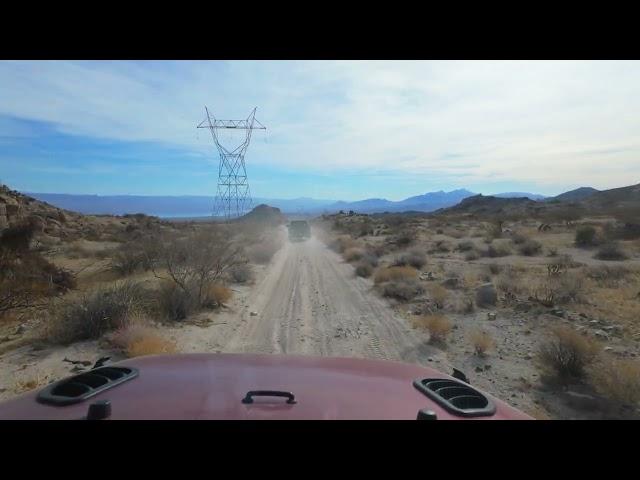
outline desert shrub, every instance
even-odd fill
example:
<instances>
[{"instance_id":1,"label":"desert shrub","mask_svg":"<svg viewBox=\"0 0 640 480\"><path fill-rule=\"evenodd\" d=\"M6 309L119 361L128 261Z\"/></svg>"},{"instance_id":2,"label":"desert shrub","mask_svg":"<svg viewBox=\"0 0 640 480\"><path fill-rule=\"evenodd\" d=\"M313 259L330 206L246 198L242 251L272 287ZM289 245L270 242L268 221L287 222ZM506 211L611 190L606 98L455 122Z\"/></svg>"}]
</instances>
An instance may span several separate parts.
<instances>
[{"instance_id":1,"label":"desert shrub","mask_svg":"<svg viewBox=\"0 0 640 480\"><path fill-rule=\"evenodd\" d=\"M96 339L108 332L124 326L131 312L142 310L149 307L152 300L150 292L144 289L141 284L126 281L116 283L107 287L101 287L76 299L67 301L62 307L58 315L54 317L50 332L50 336L54 341L66 344L77 341L84 340Z\"/></svg>"},{"instance_id":2,"label":"desert shrub","mask_svg":"<svg viewBox=\"0 0 640 480\"><path fill-rule=\"evenodd\" d=\"M597 343L573 329L565 326L557 326L552 328L550 338L542 343L539 350L539 361L546 372L562 382L582 379L585 374L585 370L595 359L599 351L599 347Z\"/></svg>"},{"instance_id":3,"label":"desert shrub","mask_svg":"<svg viewBox=\"0 0 640 480\"><path fill-rule=\"evenodd\" d=\"M573 272L566 272L563 274L558 276L550 281L551 287L556 290L555 298L557 302L561 303L574 302L580 301L580 298L585 289L585 284L584 277L581 273Z\"/></svg>"},{"instance_id":4,"label":"desert shrub","mask_svg":"<svg viewBox=\"0 0 640 480\"><path fill-rule=\"evenodd\" d=\"M13 311L35 306L43 306L42 302L45 298L66 292L76 286L75 276L70 272L56 266L44 258L38 251L24 251L18 252L0 247L0 315Z\"/></svg>"},{"instance_id":5,"label":"desert shrub","mask_svg":"<svg viewBox=\"0 0 640 480\"><path fill-rule=\"evenodd\" d=\"M406 267L397 267L393 266L391 267L381 268L376 271L374 278L374 283L379 284L390 281L407 280L413 280L417 279L418 271L412 267L404 266Z\"/></svg>"},{"instance_id":6,"label":"desert shrub","mask_svg":"<svg viewBox=\"0 0 640 480\"><path fill-rule=\"evenodd\" d=\"M475 312L475 306L474 302L472 298L464 297L456 301L455 310L457 313L468 314Z\"/></svg>"},{"instance_id":7,"label":"desert shrub","mask_svg":"<svg viewBox=\"0 0 640 480\"><path fill-rule=\"evenodd\" d=\"M231 280L235 283L239 284L243 284L249 282L252 277L252 271L251 267L247 264L239 264L235 265L229 269L229 276Z\"/></svg>"},{"instance_id":8,"label":"desert shrub","mask_svg":"<svg viewBox=\"0 0 640 480\"><path fill-rule=\"evenodd\" d=\"M612 242L601 246L598 250L594 256L594 258L601 260L620 261L624 260L628 258L628 256L622 249L618 244Z\"/></svg>"},{"instance_id":9,"label":"desert shrub","mask_svg":"<svg viewBox=\"0 0 640 480\"><path fill-rule=\"evenodd\" d=\"M587 225L577 227L575 235L575 244L578 246L590 246L595 244L596 236L596 231L594 227Z\"/></svg>"},{"instance_id":10,"label":"desert shrub","mask_svg":"<svg viewBox=\"0 0 640 480\"><path fill-rule=\"evenodd\" d=\"M338 253L342 253L347 250L351 248L357 247L357 243L354 239L347 235L341 235L332 240L329 244L329 248L330 248Z\"/></svg>"},{"instance_id":11,"label":"desert shrub","mask_svg":"<svg viewBox=\"0 0 640 480\"><path fill-rule=\"evenodd\" d=\"M517 245L519 245L525 243L528 239L529 238L525 235L520 233L515 233L511 238L512 242Z\"/></svg>"},{"instance_id":12,"label":"desert shrub","mask_svg":"<svg viewBox=\"0 0 640 480\"><path fill-rule=\"evenodd\" d=\"M127 276L132 274L139 268L142 263L143 259L139 252L126 248L120 248L115 251L109 263L109 269L122 276Z\"/></svg>"},{"instance_id":13,"label":"desert shrub","mask_svg":"<svg viewBox=\"0 0 640 480\"><path fill-rule=\"evenodd\" d=\"M474 349L475 355L480 356L485 356L487 352L493 348L495 344L493 339L486 331L478 329L474 329L469 336L469 340Z\"/></svg>"},{"instance_id":14,"label":"desert shrub","mask_svg":"<svg viewBox=\"0 0 640 480\"><path fill-rule=\"evenodd\" d=\"M467 261L472 261L476 260L481 257L480 256L476 250L473 250L469 251L465 254L464 259Z\"/></svg>"},{"instance_id":15,"label":"desert shrub","mask_svg":"<svg viewBox=\"0 0 640 480\"><path fill-rule=\"evenodd\" d=\"M433 250L434 252L443 253L447 253L451 251L451 247L449 243L447 241L443 240L438 240L437 242L436 240Z\"/></svg>"},{"instance_id":16,"label":"desert shrub","mask_svg":"<svg viewBox=\"0 0 640 480\"><path fill-rule=\"evenodd\" d=\"M405 230L396 235L394 239L395 244L400 247L406 247L410 245L414 242L415 238L414 233L408 230Z\"/></svg>"},{"instance_id":17,"label":"desert shrub","mask_svg":"<svg viewBox=\"0 0 640 480\"><path fill-rule=\"evenodd\" d=\"M441 285L435 284L430 284L428 288L429 296L433 303L436 308L440 309L444 308L446 302L449 297L449 291Z\"/></svg>"},{"instance_id":18,"label":"desert shrub","mask_svg":"<svg viewBox=\"0 0 640 480\"><path fill-rule=\"evenodd\" d=\"M623 405L637 405L640 400L640 364L637 360L617 359L606 357L593 364L588 373L589 377L589 381L596 391L606 398L615 403Z\"/></svg>"},{"instance_id":19,"label":"desert shrub","mask_svg":"<svg viewBox=\"0 0 640 480\"><path fill-rule=\"evenodd\" d=\"M458 243L456 249L461 252L467 252L473 250L475 247L473 242L466 240L468 241L463 241Z\"/></svg>"},{"instance_id":20,"label":"desert shrub","mask_svg":"<svg viewBox=\"0 0 640 480\"><path fill-rule=\"evenodd\" d=\"M510 249L507 244L503 243L493 243L495 244L490 244L485 252L482 254L490 258L495 258L507 256L512 253Z\"/></svg>"},{"instance_id":21,"label":"desert shrub","mask_svg":"<svg viewBox=\"0 0 640 480\"><path fill-rule=\"evenodd\" d=\"M162 282L159 290L157 299L160 310L166 319L173 321L180 321L185 319L197 309L197 302L194 293L190 290L179 287L176 283L170 280Z\"/></svg>"},{"instance_id":22,"label":"desert shrub","mask_svg":"<svg viewBox=\"0 0 640 480\"><path fill-rule=\"evenodd\" d=\"M175 342L164 338L157 329L140 323L131 323L118 329L108 336L108 340L113 346L123 351L129 357L163 354L173 354L177 351Z\"/></svg>"},{"instance_id":23,"label":"desert shrub","mask_svg":"<svg viewBox=\"0 0 640 480\"><path fill-rule=\"evenodd\" d=\"M348 262L353 262L359 260L363 257L364 253L364 251L360 248L354 247L350 247L352 248L349 248L343 252L343 258Z\"/></svg>"},{"instance_id":24,"label":"desert shrub","mask_svg":"<svg viewBox=\"0 0 640 480\"><path fill-rule=\"evenodd\" d=\"M6 249L12 251L24 251L29 250L30 244L35 232L35 228L33 224L26 222L16 225L14 225L4 229L0 234L0 248Z\"/></svg>"},{"instance_id":25,"label":"desert shrub","mask_svg":"<svg viewBox=\"0 0 640 480\"><path fill-rule=\"evenodd\" d=\"M219 283L212 283L206 285L202 295L201 306L211 308L215 308L223 305L229 301L232 298L233 294L232 290L225 286Z\"/></svg>"},{"instance_id":26,"label":"desert shrub","mask_svg":"<svg viewBox=\"0 0 640 480\"><path fill-rule=\"evenodd\" d=\"M407 301L411 300L425 291L419 281L411 279L399 279L397 280L387 281L381 286L382 296L392 298L402 301Z\"/></svg>"},{"instance_id":27,"label":"desert shrub","mask_svg":"<svg viewBox=\"0 0 640 480\"><path fill-rule=\"evenodd\" d=\"M428 331L430 335L430 342L439 343L444 343L447 337L451 331L453 326L451 321L445 316L441 314L433 314L429 315L425 315L419 316L413 320L414 325L418 328L424 329Z\"/></svg>"},{"instance_id":28,"label":"desert shrub","mask_svg":"<svg viewBox=\"0 0 640 480\"><path fill-rule=\"evenodd\" d=\"M587 277L596 281L598 285L610 288L614 288L618 286L620 282L626 279L630 276L631 272L627 267L620 265L613 266L606 265L587 267L585 271Z\"/></svg>"},{"instance_id":29,"label":"desert shrub","mask_svg":"<svg viewBox=\"0 0 640 480\"><path fill-rule=\"evenodd\" d=\"M186 237L176 237L161 241L154 246L154 258L151 263L151 267L156 277L165 280L169 280L176 286L184 292L179 295L174 293L176 301L180 296L185 302L178 301L177 306L186 305L193 301L197 305L201 306L209 301L205 297L207 287L218 282L227 275L228 271L235 266L246 262L241 255L241 246L237 245L230 236L219 232L190 232ZM265 240L261 245L270 249L272 240ZM183 310L179 308L178 313Z\"/></svg>"},{"instance_id":30,"label":"desert shrub","mask_svg":"<svg viewBox=\"0 0 640 480\"><path fill-rule=\"evenodd\" d=\"M371 276L374 270L374 267L369 263L365 261L359 261L355 268L355 272L357 276L363 277L367 278Z\"/></svg>"},{"instance_id":31,"label":"desert shrub","mask_svg":"<svg viewBox=\"0 0 640 480\"><path fill-rule=\"evenodd\" d=\"M523 243L518 246L518 250L521 255L528 256L535 256L541 253L542 246L539 242L535 240L529 239Z\"/></svg>"},{"instance_id":32,"label":"desert shrub","mask_svg":"<svg viewBox=\"0 0 640 480\"><path fill-rule=\"evenodd\" d=\"M494 263L492 263L488 265L489 273L490 271L491 275L498 275L502 270L502 266L498 264Z\"/></svg>"},{"instance_id":33,"label":"desert shrub","mask_svg":"<svg viewBox=\"0 0 640 480\"><path fill-rule=\"evenodd\" d=\"M414 249L407 253L406 253L395 259L394 266L409 266L413 267L417 269L421 269L426 263L426 257L420 250Z\"/></svg>"},{"instance_id":34,"label":"desert shrub","mask_svg":"<svg viewBox=\"0 0 640 480\"><path fill-rule=\"evenodd\" d=\"M494 279L494 283L497 289L507 296L512 297L522 294L525 290L525 285L523 281L523 276L511 266L502 269L504 270Z\"/></svg>"}]
</instances>

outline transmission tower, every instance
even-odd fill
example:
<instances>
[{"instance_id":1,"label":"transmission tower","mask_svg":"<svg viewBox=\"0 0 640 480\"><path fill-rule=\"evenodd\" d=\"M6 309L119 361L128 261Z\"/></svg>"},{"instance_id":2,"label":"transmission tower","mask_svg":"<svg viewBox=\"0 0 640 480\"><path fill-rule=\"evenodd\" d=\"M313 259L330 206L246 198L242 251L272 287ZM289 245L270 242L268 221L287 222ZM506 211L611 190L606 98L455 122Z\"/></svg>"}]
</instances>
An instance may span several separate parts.
<instances>
[{"instance_id":1,"label":"transmission tower","mask_svg":"<svg viewBox=\"0 0 640 480\"><path fill-rule=\"evenodd\" d=\"M214 216L222 216L227 220L244 215L251 208L251 199L244 158L245 154L250 142L252 130L257 129L265 130L266 129L255 117L257 106L245 120L220 120L211 115L205 105L207 118L200 123L197 128L208 128L219 152L220 156L218 183L214 206ZM219 138L218 131L237 131L244 130L244 134L238 145L223 145Z\"/></svg>"}]
</instances>

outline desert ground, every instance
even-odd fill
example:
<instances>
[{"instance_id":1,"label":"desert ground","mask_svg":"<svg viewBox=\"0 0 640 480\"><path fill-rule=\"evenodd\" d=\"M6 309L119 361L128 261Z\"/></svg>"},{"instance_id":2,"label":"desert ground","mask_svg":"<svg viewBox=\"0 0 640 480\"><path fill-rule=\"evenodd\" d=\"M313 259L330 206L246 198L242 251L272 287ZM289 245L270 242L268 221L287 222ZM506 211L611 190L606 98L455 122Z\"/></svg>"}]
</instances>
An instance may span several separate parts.
<instances>
[{"instance_id":1,"label":"desert ground","mask_svg":"<svg viewBox=\"0 0 640 480\"><path fill-rule=\"evenodd\" d=\"M638 418L640 396L640 323L640 243L637 238L619 238L614 218L588 215L569 221L512 216L508 219L451 213L429 214L359 215L355 211L314 218L311 240L288 242L284 218L277 209L262 208L245 222L229 225L201 222L168 222L145 216L77 216L21 199L27 223L14 221L12 248L4 247L2 260L15 280L3 284L9 293L24 300L2 311L0 323L0 401L92 367L102 357L114 361L133 356L185 352L242 352L379 358L427 365L450 374L454 366L465 372L471 383L539 419ZM24 281L24 289L16 289L17 279ZM28 242L14 241L26 234ZM29 277L19 276L29 266ZM46 270L46 283L38 276Z\"/></svg>"}]
</instances>

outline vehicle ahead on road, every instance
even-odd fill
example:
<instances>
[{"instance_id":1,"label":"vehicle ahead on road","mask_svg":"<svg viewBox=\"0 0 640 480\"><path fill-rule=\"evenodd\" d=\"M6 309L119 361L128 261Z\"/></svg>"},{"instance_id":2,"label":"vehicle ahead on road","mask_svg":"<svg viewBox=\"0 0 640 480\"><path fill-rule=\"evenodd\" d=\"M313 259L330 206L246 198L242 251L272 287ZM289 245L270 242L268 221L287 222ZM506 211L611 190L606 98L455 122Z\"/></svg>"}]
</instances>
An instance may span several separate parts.
<instances>
[{"instance_id":1,"label":"vehicle ahead on road","mask_svg":"<svg viewBox=\"0 0 640 480\"><path fill-rule=\"evenodd\" d=\"M0 419L237 419L390 419L453 420L474 419L495 420L532 418L501 401L469 385L461 372L454 370L453 377L423 366L380 360L286 355L212 354L192 354L148 356L100 366L0 404Z\"/></svg>"},{"instance_id":2,"label":"vehicle ahead on road","mask_svg":"<svg viewBox=\"0 0 640 480\"><path fill-rule=\"evenodd\" d=\"M295 220L290 222L288 226L289 234L289 239L292 241L303 241L308 239L311 237L311 233L310 226L308 222L304 220Z\"/></svg>"}]
</instances>

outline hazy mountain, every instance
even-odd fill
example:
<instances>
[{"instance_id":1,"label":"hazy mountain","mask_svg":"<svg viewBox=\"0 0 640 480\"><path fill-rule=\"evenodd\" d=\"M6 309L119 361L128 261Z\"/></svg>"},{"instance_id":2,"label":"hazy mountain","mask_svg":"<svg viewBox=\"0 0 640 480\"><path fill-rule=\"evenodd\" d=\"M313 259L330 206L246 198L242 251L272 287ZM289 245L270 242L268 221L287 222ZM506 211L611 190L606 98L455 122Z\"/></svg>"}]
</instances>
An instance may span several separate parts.
<instances>
[{"instance_id":1,"label":"hazy mountain","mask_svg":"<svg viewBox=\"0 0 640 480\"><path fill-rule=\"evenodd\" d=\"M591 187L580 187L580 188L569 191L547 199L547 201L577 201L582 200L590 196L595 193L600 191L596 189Z\"/></svg>"},{"instance_id":2,"label":"hazy mountain","mask_svg":"<svg viewBox=\"0 0 640 480\"><path fill-rule=\"evenodd\" d=\"M140 213L162 217L202 217L211 215L213 208L213 198L209 196L151 196L129 195L86 195L43 193L29 193L33 197L59 207L86 214L111 214L118 215ZM431 192L397 201L392 201L381 198L373 198L357 201L322 200L304 197L292 199L253 198L253 205L265 204L279 209L286 214L309 214L332 213L341 210L352 210L362 213L395 212L413 211L418 212L428 212L455 205L465 198L476 194L464 188L447 192L443 191ZM517 194L505 193L497 196L512 196ZM523 195L540 197L533 194L522 194Z\"/></svg>"}]
</instances>

